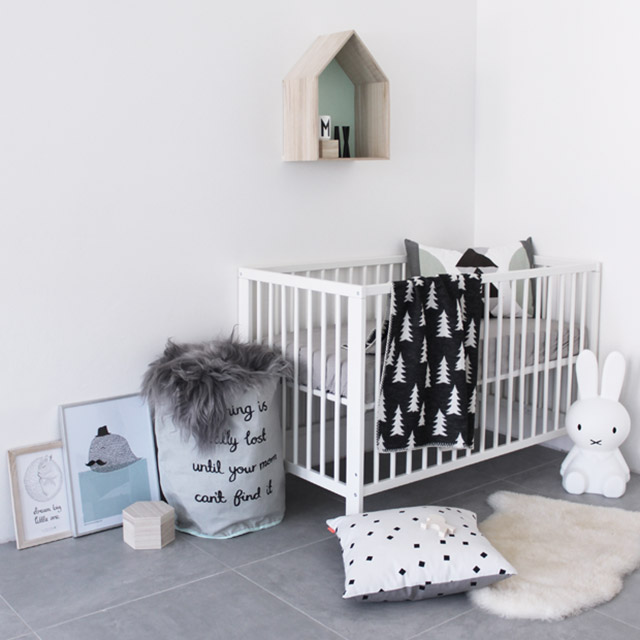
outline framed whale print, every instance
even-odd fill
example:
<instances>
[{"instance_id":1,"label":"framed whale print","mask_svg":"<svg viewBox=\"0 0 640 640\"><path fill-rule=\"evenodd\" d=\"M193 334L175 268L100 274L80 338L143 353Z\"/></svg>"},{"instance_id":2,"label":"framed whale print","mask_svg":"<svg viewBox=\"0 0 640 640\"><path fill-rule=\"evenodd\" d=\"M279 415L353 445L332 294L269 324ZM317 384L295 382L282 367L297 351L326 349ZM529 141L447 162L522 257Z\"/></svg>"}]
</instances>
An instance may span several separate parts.
<instances>
[{"instance_id":1,"label":"framed whale print","mask_svg":"<svg viewBox=\"0 0 640 640\"><path fill-rule=\"evenodd\" d=\"M72 506L72 529L74 537L122 525L122 510L137 501L159 500L160 496L154 435L149 407L140 394L123 396L60 406L61 429L63 438L69 502Z\"/></svg>"},{"instance_id":2,"label":"framed whale print","mask_svg":"<svg viewBox=\"0 0 640 640\"><path fill-rule=\"evenodd\" d=\"M52 442L8 450L8 460L17 549L22 549L72 536L70 514L65 483L62 443L60 440Z\"/></svg>"}]
</instances>

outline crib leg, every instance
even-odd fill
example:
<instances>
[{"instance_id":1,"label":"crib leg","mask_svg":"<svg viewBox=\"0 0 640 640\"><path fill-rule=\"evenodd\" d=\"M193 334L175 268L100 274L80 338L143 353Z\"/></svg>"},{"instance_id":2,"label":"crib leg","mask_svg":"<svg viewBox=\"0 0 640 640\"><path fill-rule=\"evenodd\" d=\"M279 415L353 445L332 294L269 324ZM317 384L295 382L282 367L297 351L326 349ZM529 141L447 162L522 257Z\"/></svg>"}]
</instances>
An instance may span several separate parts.
<instances>
[{"instance_id":1,"label":"crib leg","mask_svg":"<svg viewBox=\"0 0 640 640\"><path fill-rule=\"evenodd\" d=\"M349 346L348 359L348 378L347 417L346 422L347 430L346 453L347 464L346 475L346 515L362 512L364 497L364 455L365 443L364 396L365 362L366 318L366 299L355 296L348 299L348 342Z\"/></svg>"},{"instance_id":2,"label":"crib leg","mask_svg":"<svg viewBox=\"0 0 640 640\"><path fill-rule=\"evenodd\" d=\"M347 481L347 492L345 508L345 514L350 515L363 512L364 508L364 495L362 478L354 476L351 482Z\"/></svg>"}]
</instances>

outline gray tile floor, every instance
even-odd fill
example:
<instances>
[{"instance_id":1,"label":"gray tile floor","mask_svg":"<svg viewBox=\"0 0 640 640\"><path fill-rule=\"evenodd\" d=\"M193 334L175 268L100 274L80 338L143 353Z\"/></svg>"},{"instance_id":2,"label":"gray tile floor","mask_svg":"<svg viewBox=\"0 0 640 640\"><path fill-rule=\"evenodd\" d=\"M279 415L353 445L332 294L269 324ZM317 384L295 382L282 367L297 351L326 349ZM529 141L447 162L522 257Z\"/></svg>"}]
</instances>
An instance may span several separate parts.
<instances>
[{"instance_id":1,"label":"gray tile floor","mask_svg":"<svg viewBox=\"0 0 640 640\"><path fill-rule=\"evenodd\" d=\"M0 640L17 638L50 640L61 639L215 639L276 638L284 640L346 638L351 640L381 638L385 640L459 638L521 639L640 639L640 571L627 577L623 591L611 602L559 623L508 621L474 608L464 594L428 601L369 604L344 600L341 555L338 540L327 532L324 519L343 513L341 499L293 477L287 477L287 518L277 527L225 541L206 540L179 534L175 542L160 551L134 551L123 543L121 528L19 551L11 544L0 545ZM640 477L634 474L624 497L615 501L596 496L571 497L562 490L559 474L561 453L539 446L367 499L366 510L435 503L476 510L481 521L491 513L485 499L496 490L505 489L640 511Z\"/></svg>"}]
</instances>

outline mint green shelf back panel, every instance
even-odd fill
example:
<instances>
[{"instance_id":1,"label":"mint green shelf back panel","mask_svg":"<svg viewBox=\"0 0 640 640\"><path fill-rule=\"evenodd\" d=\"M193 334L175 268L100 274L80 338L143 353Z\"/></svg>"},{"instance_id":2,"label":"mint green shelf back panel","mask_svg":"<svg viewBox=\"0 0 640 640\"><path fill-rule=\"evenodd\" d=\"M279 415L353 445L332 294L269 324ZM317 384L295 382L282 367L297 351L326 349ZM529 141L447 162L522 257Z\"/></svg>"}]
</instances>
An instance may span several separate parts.
<instances>
[{"instance_id":1,"label":"mint green shelf back panel","mask_svg":"<svg viewBox=\"0 0 640 640\"><path fill-rule=\"evenodd\" d=\"M332 120L332 129L331 134L333 138L333 128L337 126L350 126L349 143L351 158L357 155L355 136L355 101L354 96L355 92L354 85L335 58L325 69L319 77L318 81L319 99L319 115L330 115Z\"/></svg>"}]
</instances>

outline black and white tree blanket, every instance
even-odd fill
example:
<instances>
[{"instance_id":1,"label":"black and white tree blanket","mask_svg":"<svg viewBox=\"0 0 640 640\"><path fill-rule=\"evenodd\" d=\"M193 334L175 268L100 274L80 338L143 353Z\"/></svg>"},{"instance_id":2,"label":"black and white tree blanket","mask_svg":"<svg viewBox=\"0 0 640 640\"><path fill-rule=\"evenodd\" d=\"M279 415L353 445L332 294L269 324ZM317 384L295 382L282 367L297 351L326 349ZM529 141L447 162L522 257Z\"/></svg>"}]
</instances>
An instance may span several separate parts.
<instances>
[{"instance_id":1,"label":"black and white tree blanket","mask_svg":"<svg viewBox=\"0 0 640 640\"><path fill-rule=\"evenodd\" d=\"M389 327L382 375L376 428L378 448L384 452L404 450L425 446L468 447L473 443L478 357L479 330L483 307L481 278L475 274L415 277L393 283L390 305Z\"/></svg>"}]
</instances>

